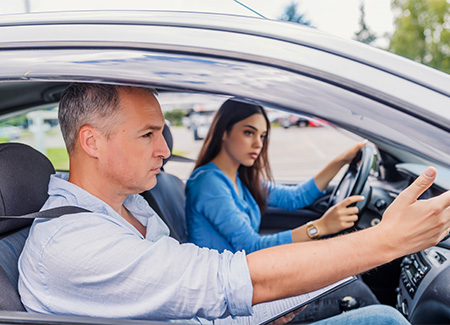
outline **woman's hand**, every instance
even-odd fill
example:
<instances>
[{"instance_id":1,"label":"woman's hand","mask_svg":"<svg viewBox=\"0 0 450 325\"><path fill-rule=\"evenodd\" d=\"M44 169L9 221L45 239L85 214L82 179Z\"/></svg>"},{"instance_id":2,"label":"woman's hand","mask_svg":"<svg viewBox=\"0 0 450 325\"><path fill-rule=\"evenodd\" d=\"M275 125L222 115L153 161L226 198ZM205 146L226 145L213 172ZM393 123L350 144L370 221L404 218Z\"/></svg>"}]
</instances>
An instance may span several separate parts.
<instances>
[{"instance_id":1,"label":"woman's hand","mask_svg":"<svg viewBox=\"0 0 450 325\"><path fill-rule=\"evenodd\" d=\"M319 190L323 191L327 186L328 184L335 176L344 165L351 162L353 158L357 155L358 151L367 144L367 140L362 142L358 143L351 147L346 151L339 155L329 163L328 163L326 167L319 172L314 178L316 184Z\"/></svg>"},{"instance_id":2,"label":"woman's hand","mask_svg":"<svg viewBox=\"0 0 450 325\"><path fill-rule=\"evenodd\" d=\"M351 196L345 199L339 203L329 208L321 218L315 222L317 228L318 228L320 236L328 235L337 233L345 229L352 227L358 219L357 212L358 214L358 208L355 206L348 207L352 204L363 200L364 196L356 195L355 196Z\"/></svg>"},{"instance_id":3,"label":"woman's hand","mask_svg":"<svg viewBox=\"0 0 450 325\"><path fill-rule=\"evenodd\" d=\"M335 160L341 163L342 165L349 164L357 154L361 148L363 148L367 143L367 141L363 141L358 143L351 147L349 149L337 156Z\"/></svg>"}]
</instances>

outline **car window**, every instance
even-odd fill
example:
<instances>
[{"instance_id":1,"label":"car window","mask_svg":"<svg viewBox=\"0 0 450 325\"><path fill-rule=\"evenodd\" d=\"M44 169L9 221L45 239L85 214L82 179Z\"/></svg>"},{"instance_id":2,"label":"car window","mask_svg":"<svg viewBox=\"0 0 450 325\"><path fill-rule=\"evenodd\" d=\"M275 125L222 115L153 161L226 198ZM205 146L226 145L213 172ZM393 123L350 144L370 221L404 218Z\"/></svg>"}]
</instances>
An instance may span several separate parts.
<instances>
[{"instance_id":1,"label":"car window","mask_svg":"<svg viewBox=\"0 0 450 325\"><path fill-rule=\"evenodd\" d=\"M310 118L303 115L286 113L275 109L265 108L271 124L271 133L269 151L269 158L274 178L277 183L289 184L305 181L322 169L328 162L353 144L363 139L323 120ZM215 112L227 98L222 96L193 95L193 98L188 100L186 95L175 95L161 94L159 98L167 123L170 127L173 138L173 154L191 159L191 161L172 159L165 166L165 170L185 181L189 178ZM18 115L8 117L0 122L0 142L20 142L30 145L45 154L59 171L67 171L69 166L68 156L58 122L58 108L56 104L50 107L37 108ZM342 174L337 174L336 179L340 178Z\"/></svg>"},{"instance_id":2,"label":"car window","mask_svg":"<svg viewBox=\"0 0 450 325\"><path fill-rule=\"evenodd\" d=\"M67 171L69 166L69 159L58 123L58 108L56 104L51 107L45 109L39 108L9 117L0 121L0 143L9 142L17 142L29 145L46 155L52 163L56 170Z\"/></svg>"},{"instance_id":3,"label":"car window","mask_svg":"<svg viewBox=\"0 0 450 325\"><path fill-rule=\"evenodd\" d=\"M321 119L314 119L303 115L288 113L273 108L265 108L272 127L269 150L269 158L274 178L277 183L283 183L287 184L305 181L316 174L332 159L355 143L363 140L362 138L337 127ZM188 99L189 95L176 95L183 99L177 103L169 94L161 94L159 98L166 118L171 124L171 130L173 137L173 154L192 158L192 162L179 162L175 160L169 161L165 167L166 171L176 175L183 180L187 180L194 167L194 162L198 155L211 122L214 113L227 98L203 95L193 95L193 101ZM343 170L335 177L339 180L342 175Z\"/></svg>"},{"instance_id":4,"label":"car window","mask_svg":"<svg viewBox=\"0 0 450 325\"><path fill-rule=\"evenodd\" d=\"M326 124L319 125L316 121L303 127L293 126L285 129L276 122L271 123L271 134L269 148L269 159L274 179L278 183L283 183L287 184L305 181L316 174L332 159L355 143L363 140L363 139L342 129ZM203 143L203 141L195 140L194 131L184 126L176 126L172 125L171 129L174 141L173 150L174 153L193 159L191 163L185 162L169 161L165 167L165 171L175 174L183 180L187 180L194 167L194 161L197 157ZM338 179L343 175L339 174L335 177Z\"/></svg>"}]
</instances>

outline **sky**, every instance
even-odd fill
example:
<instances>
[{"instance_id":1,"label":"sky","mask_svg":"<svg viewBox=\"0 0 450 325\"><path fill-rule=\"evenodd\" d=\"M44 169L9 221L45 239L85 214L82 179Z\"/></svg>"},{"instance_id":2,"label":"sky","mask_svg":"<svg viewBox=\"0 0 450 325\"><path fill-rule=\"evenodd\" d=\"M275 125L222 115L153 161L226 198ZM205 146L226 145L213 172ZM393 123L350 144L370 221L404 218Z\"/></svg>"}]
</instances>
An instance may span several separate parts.
<instances>
[{"instance_id":1,"label":"sky","mask_svg":"<svg viewBox=\"0 0 450 325\"><path fill-rule=\"evenodd\" d=\"M233 0L99 0L0 0L0 14L31 12L44 11L67 10L127 9L153 9L160 10L170 8L179 8L183 10L189 10L223 12L239 14L254 14ZM287 6L293 1L297 2L299 12L304 13L307 19L311 21L312 25L319 29L344 38L351 39L359 28L360 12L360 0L239 0L239 2L251 8L266 17L272 19L278 19L282 14ZM366 17L366 23L371 31L379 37L376 46L387 47L387 40L382 38L386 33L390 35L393 31L393 17L390 6L391 0L364 0Z\"/></svg>"}]
</instances>

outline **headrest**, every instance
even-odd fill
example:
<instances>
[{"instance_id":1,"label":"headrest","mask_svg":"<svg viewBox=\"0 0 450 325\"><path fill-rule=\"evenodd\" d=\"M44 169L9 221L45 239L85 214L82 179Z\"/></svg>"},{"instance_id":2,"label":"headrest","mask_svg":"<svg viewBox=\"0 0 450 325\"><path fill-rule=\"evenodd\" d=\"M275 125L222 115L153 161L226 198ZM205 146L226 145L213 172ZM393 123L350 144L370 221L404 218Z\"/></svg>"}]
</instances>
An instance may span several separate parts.
<instances>
[{"instance_id":1,"label":"headrest","mask_svg":"<svg viewBox=\"0 0 450 325\"><path fill-rule=\"evenodd\" d=\"M170 153L172 153L173 145L173 138L169 127L166 123L165 125L162 132L168 147L170 151ZM169 157L163 160L163 167L166 163L170 158L170 155Z\"/></svg>"},{"instance_id":2,"label":"headrest","mask_svg":"<svg viewBox=\"0 0 450 325\"><path fill-rule=\"evenodd\" d=\"M0 145L0 215L22 215L39 211L47 199L48 186L50 175L56 173L50 161L40 152L27 145L16 143L5 143ZM22 227L30 223L33 220L0 220L0 234L2 234Z\"/></svg>"}]
</instances>

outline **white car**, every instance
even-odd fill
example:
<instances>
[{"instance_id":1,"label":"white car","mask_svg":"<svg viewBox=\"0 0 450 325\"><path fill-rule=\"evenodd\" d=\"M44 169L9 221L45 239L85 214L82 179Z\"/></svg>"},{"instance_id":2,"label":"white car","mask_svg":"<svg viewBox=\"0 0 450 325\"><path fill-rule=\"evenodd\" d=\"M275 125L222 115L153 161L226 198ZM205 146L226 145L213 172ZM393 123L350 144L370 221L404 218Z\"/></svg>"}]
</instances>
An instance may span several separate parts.
<instances>
[{"instance_id":1,"label":"white car","mask_svg":"<svg viewBox=\"0 0 450 325\"><path fill-rule=\"evenodd\" d=\"M438 180L423 196L431 197L450 189L450 76L399 56L352 41L344 40L301 25L258 18L217 14L152 11L100 12L49 13L3 16L0 22L0 115L5 116L38 108L54 107L58 103L61 93L70 82L91 82L154 87L161 92L182 92L226 97L233 96L276 110L319 118L370 141L376 156L367 155L362 166L342 176L351 183L347 193L365 193L367 198L357 226L362 229L377 223L389 203L429 164L438 168ZM437 246L393 262L363 276L380 301L399 308L412 323L450 323L450 241L446 240ZM0 323L22 322L120 324L120 320L28 314L24 311L17 294L17 258L21 250L20 242L12 248L5 244L28 225L16 225L10 220L0 220L0 303ZM290 228L296 223L305 222L319 215L335 195L331 188L327 197L308 208L289 213L279 210L270 210L262 227L264 232ZM22 190L14 194L22 202L27 202L33 192ZM13 184L4 184L0 178L1 197L13 190ZM21 213L38 211L41 201ZM3 214L12 213L2 201L0 209ZM283 156L289 160L290 151ZM153 321L135 321L148 324Z\"/></svg>"}]
</instances>

